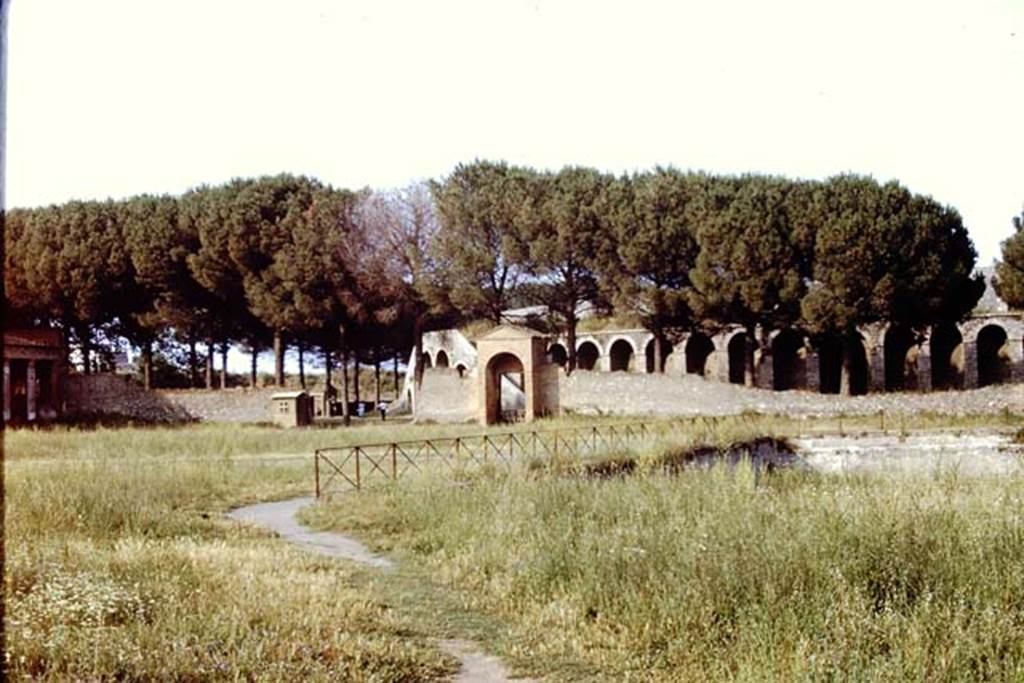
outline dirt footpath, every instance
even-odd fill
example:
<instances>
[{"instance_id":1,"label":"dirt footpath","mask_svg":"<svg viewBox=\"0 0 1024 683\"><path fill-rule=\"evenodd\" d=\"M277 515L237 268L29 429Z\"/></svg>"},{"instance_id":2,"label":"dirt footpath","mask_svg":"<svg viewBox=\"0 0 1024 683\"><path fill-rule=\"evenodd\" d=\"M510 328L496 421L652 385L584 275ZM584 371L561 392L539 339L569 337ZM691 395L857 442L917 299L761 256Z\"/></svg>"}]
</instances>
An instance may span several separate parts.
<instances>
[{"instance_id":1,"label":"dirt footpath","mask_svg":"<svg viewBox=\"0 0 1024 683\"><path fill-rule=\"evenodd\" d=\"M338 533L314 531L298 522L296 516L299 510L313 502L312 498L302 497L283 501L260 504L238 508L228 513L230 517L242 522L256 524L272 530L285 540L312 552L356 562L387 571L395 566L393 562L372 552L355 539ZM437 643L438 647L459 660L462 666L454 679L455 683L503 683L511 680L501 661L494 657L481 652L475 643L463 640L439 639ZM530 679L514 679L522 683L531 683Z\"/></svg>"}]
</instances>

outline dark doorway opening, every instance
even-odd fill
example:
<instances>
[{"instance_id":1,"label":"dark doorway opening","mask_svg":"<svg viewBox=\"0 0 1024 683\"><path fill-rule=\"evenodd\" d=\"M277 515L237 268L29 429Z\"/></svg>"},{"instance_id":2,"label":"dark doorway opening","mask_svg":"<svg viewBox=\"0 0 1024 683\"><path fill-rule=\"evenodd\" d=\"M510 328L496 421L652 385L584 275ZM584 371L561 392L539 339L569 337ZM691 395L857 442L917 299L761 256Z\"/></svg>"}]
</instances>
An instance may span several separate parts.
<instances>
[{"instance_id":1,"label":"dark doorway opening","mask_svg":"<svg viewBox=\"0 0 1024 683\"><path fill-rule=\"evenodd\" d=\"M932 327L930 339L932 386L935 390L964 388L964 351L962 335L955 325L950 323L945 323Z\"/></svg>"},{"instance_id":2,"label":"dark doorway opening","mask_svg":"<svg viewBox=\"0 0 1024 683\"><path fill-rule=\"evenodd\" d=\"M12 359L9 364L10 370L10 389L11 403L10 410L12 422L28 422L28 384L27 377L28 361L23 359Z\"/></svg>"},{"instance_id":3,"label":"dark doorway opening","mask_svg":"<svg viewBox=\"0 0 1024 683\"><path fill-rule=\"evenodd\" d=\"M647 373L653 373L658 371L658 367L655 363L655 350L656 344L654 338L647 343L645 350L646 370ZM661 359L661 368L665 367L666 360L673 350L673 346L668 340L662 340Z\"/></svg>"},{"instance_id":4,"label":"dark doorway opening","mask_svg":"<svg viewBox=\"0 0 1024 683\"><path fill-rule=\"evenodd\" d=\"M627 340L619 339L612 344L609 351L611 371L630 371L633 369L634 353L632 345Z\"/></svg>"},{"instance_id":5,"label":"dark doorway opening","mask_svg":"<svg viewBox=\"0 0 1024 683\"><path fill-rule=\"evenodd\" d=\"M1010 364L1008 338L1006 331L999 325L987 325L979 331L977 338L977 353L978 383L980 387L1007 382L1010 378Z\"/></svg>"},{"instance_id":6,"label":"dark doorway opening","mask_svg":"<svg viewBox=\"0 0 1024 683\"><path fill-rule=\"evenodd\" d=\"M577 351L577 367L582 370L595 370L600 354L598 347L593 343L588 341L580 344Z\"/></svg>"},{"instance_id":7,"label":"dark doorway opening","mask_svg":"<svg viewBox=\"0 0 1024 683\"><path fill-rule=\"evenodd\" d=\"M887 391L913 390L917 388L917 370L918 340L912 330L903 325L890 325L885 334L884 341L885 387Z\"/></svg>"},{"instance_id":8,"label":"dark doorway opening","mask_svg":"<svg viewBox=\"0 0 1024 683\"><path fill-rule=\"evenodd\" d=\"M567 364L568 356L566 349L559 343L553 343L548 350L548 355L551 361L551 362L564 368Z\"/></svg>"},{"instance_id":9,"label":"dark doorway opening","mask_svg":"<svg viewBox=\"0 0 1024 683\"><path fill-rule=\"evenodd\" d=\"M728 359L728 370L729 382L735 384L744 384L746 357L747 339L745 333L737 333L730 340L727 347Z\"/></svg>"},{"instance_id":10,"label":"dark doorway opening","mask_svg":"<svg viewBox=\"0 0 1024 683\"><path fill-rule=\"evenodd\" d=\"M804 364L800 356L800 351L803 347L803 337L793 330L783 330L772 339L773 388L777 390L787 390L800 388L804 386L803 370Z\"/></svg>"},{"instance_id":11,"label":"dark doorway opening","mask_svg":"<svg viewBox=\"0 0 1024 683\"><path fill-rule=\"evenodd\" d=\"M706 376L708 360L714 350L714 345L710 338L705 334L698 332L691 334L685 346L686 368L686 373Z\"/></svg>"}]
</instances>

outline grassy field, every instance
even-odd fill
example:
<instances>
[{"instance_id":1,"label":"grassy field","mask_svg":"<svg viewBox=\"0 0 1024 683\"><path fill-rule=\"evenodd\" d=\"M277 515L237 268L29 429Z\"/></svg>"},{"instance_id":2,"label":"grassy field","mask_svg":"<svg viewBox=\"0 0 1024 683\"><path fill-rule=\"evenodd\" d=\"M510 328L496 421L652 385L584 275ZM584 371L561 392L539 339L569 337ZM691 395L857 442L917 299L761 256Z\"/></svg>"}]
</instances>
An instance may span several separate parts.
<instances>
[{"instance_id":1,"label":"grassy field","mask_svg":"<svg viewBox=\"0 0 1024 683\"><path fill-rule=\"evenodd\" d=\"M156 428L17 430L5 434L8 667L13 678L153 680L424 680L447 676L456 664L435 645L436 636L473 637L488 643L520 671L577 679L816 676L965 678L1022 676L1024 617L1024 483L939 477L913 481L782 476L756 488L747 473L712 472L592 481L525 466L508 477L480 471L457 486L429 477L358 495L309 513L318 525L347 529L407 559L397 573L384 575L307 554L221 515L233 505L309 493L313 447L480 432L478 426L388 425L294 431L255 426L198 425ZM701 423L677 435L677 445L801 431L830 424L748 416ZM908 421L907 428L1005 426L1005 419L925 416ZM846 430L870 428L876 418L844 418ZM582 418L540 423L545 429L593 423Z\"/></svg>"},{"instance_id":2,"label":"grassy field","mask_svg":"<svg viewBox=\"0 0 1024 683\"><path fill-rule=\"evenodd\" d=\"M394 553L419 570L422 582L433 582L458 596L462 610L486 614L509 626L492 637L491 646L520 671L561 680L792 680L797 679L904 680L1022 680L1024 669L1024 479L968 479L952 471L923 475L829 476L791 471L775 474L756 485L751 470L688 471L677 476L650 474L599 480L531 472L478 478L458 487L430 480L367 492L308 512L305 518L316 526L348 530Z\"/></svg>"},{"instance_id":3,"label":"grassy field","mask_svg":"<svg viewBox=\"0 0 1024 683\"><path fill-rule=\"evenodd\" d=\"M318 680L417 681L451 672L456 662L439 652L410 622L364 591L368 578L355 568L292 549L263 534L227 520L220 514L233 504L298 494L310 488L307 463L196 458L144 463L126 454L145 456L148 444L163 442L156 432L145 432L130 449L132 432L111 435L114 456L55 464L23 457L7 463L6 571L8 668L11 678L62 680ZM28 447L55 434L13 434L11 441ZM102 452L102 442L77 446L90 454ZM98 434L78 434L90 443ZM74 444L75 433L61 435Z\"/></svg>"}]
</instances>

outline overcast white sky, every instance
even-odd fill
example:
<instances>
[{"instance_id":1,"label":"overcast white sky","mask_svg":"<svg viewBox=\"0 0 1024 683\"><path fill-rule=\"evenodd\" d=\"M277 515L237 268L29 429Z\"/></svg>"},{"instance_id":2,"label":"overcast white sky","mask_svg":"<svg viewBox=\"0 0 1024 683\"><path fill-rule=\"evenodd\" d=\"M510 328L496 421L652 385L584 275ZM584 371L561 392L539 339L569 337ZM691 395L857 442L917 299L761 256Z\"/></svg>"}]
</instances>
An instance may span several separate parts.
<instances>
[{"instance_id":1,"label":"overcast white sky","mask_svg":"<svg viewBox=\"0 0 1024 683\"><path fill-rule=\"evenodd\" d=\"M387 187L445 174L458 162L487 157L546 168L579 163L617 172L662 164L727 173L762 172L815 179L847 170L892 180L960 209L985 265L995 257L1024 201L1024 0L803 1L609 2L570 0L451 1L199 0L13 0L10 13L7 204L17 206L150 192L180 192L193 185L281 171L313 175L340 187Z\"/></svg>"}]
</instances>

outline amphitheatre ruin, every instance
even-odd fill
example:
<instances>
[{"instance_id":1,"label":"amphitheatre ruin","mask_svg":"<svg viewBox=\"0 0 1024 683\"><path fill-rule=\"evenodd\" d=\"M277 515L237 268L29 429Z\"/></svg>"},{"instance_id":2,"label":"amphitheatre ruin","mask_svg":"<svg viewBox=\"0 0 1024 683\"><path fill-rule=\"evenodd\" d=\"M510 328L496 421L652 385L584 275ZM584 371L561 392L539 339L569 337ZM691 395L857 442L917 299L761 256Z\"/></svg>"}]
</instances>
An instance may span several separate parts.
<instances>
[{"instance_id":1,"label":"amphitheatre ruin","mask_svg":"<svg viewBox=\"0 0 1024 683\"><path fill-rule=\"evenodd\" d=\"M547 336L526 326L529 310L507 311L508 322L474 339L456 328L424 334L422 381L416 385L415 353L411 355L402 399L394 409L410 409L417 419L444 422L478 421L487 424L571 413L608 414L670 414L693 410L674 399L687 381L744 385L747 334L735 325L712 334L696 331L685 333L673 344L663 345L662 373L657 372L654 335L646 328L609 326L591 330L585 326L576 338L577 370L566 373L567 341L564 335ZM963 322L937 325L920 334L898 324L875 324L859 328L859 346L848 368L843 368L841 343L832 340L816 341L794 328L770 332L767 345L755 351L754 387L777 391L798 391L808 394L838 394L844 370L853 395L882 392L958 390L1024 382L1024 317L997 298L990 283L975 312ZM677 398L692 401L692 392Z\"/></svg>"}]
</instances>

